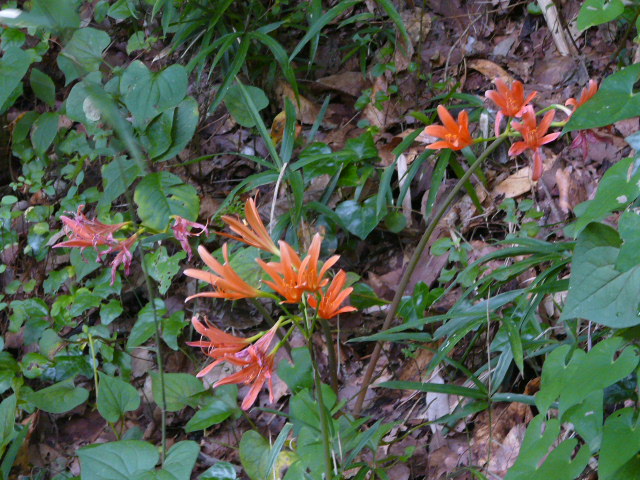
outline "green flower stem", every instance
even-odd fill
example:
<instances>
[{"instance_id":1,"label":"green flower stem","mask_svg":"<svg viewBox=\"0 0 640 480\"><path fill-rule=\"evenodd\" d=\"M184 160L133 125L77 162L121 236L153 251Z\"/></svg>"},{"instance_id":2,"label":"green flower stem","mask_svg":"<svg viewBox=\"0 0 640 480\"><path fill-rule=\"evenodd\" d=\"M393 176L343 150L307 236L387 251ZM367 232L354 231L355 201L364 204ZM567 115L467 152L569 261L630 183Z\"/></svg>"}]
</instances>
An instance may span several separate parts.
<instances>
[{"instance_id":1,"label":"green flower stem","mask_svg":"<svg viewBox=\"0 0 640 480\"><path fill-rule=\"evenodd\" d=\"M327 413L325 407L322 391L322 383L319 373L319 369L311 340L310 338L307 343L312 362L314 373L315 394L318 405L318 411L320 422L324 459L325 463L326 475L325 477L327 480L333 477L333 466L331 454L328 423L326 417Z\"/></svg>"},{"instance_id":2,"label":"green flower stem","mask_svg":"<svg viewBox=\"0 0 640 480\"><path fill-rule=\"evenodd\" d=\"M384 321L381 331L389 329L399 307L401 299L421 256L438 224L441 219L451 206L457 195L472 175L484 162L488 157L507 137L508 128L502 135L494 140L460 178L450 193L444 200L440 208L434 213L413 254L401 279ZM363 385L358 395L354 408L354 414L358 415L362 409L367 391L370 384L382 350L383 342L378 341L375 346L363 379Z\"/></svg>"},{"instance_id":3,"label":"green flower stem","mask_svg":"<svg viewBox=\"0 0 640 480\"><path fill-rule=\"evenodd\" d=\"M330 326L326 319L319 317L319 321L324 334L328 352L328 360L331 379L331 386L337 396L339 392L338 386L337 363L337 358L336 351L334 347L332 334Z\"/></svg>"}]
</instances>

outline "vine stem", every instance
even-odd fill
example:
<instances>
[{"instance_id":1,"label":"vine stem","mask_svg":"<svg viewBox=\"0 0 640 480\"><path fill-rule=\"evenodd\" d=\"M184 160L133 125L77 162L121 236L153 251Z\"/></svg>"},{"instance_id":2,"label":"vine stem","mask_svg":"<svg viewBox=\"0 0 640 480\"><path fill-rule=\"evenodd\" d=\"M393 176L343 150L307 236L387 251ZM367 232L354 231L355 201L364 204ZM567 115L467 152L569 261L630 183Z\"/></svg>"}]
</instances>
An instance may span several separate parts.
<instances>
[{"instance_id":1,"label":"vine stem","mask_svg":"<svg viewBox=\"0 0 640 480\"><path fill-rule=\"evenodd\" d=\"M381 332L388 330L397 312L403 295L418 263L428 243L440 220L449 209L457 195L469 179L488 157L508 136L504 133L495 139L468 169L459 180L443 202L441 206L432 216L413 254L401 279L384 321ZM383 347L383 341L377 341L372 354L363 379L363 384L355 403L354 414L359 415L362 409L367 392Z\"/></svg>"}]
</instances>

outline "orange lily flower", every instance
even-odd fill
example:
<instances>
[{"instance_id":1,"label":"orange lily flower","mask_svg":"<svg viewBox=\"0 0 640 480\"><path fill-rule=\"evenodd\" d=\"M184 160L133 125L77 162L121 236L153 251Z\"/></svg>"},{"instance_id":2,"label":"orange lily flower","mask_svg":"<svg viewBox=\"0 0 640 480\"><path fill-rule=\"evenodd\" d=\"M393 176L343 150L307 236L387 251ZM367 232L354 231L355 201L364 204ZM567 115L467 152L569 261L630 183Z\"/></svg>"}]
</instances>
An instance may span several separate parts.
<instances>
[{"instance_id":1,"label":"orange lily flower","mask_svg":"<svg viewBox=\"0 0 640 480\"><path fill-rule=\"evenodd\" d=\"M500 125L504 116L511 117L521 117L525 106L526 106L536 97L538 92L535 91L525 98L524 93L524 87L522 83L518 81L514 81L510 88L502 78L498 77L494 82L498 90L489 90L485 92L485 96L493 101L500 109L496 116L495 125L495 135L499 136Z\"/></svg>"},{"instance_id":2,"label":"orange lily flower","mask_svg":"<svg viewBox=\"0 0 640 480\"><path fill-rule=\"evenodd\" d=\"M187 342L187 345L202 348L207 355L215 360L214 362L203 369L195 376L200 377L204 376L212 370L215 366L224 361L226 356L234 354L247 347L250 343L248 339L234 336L219 329L214 326L205 318L205 323L201 322L195 314L192 318L192 324L195 330L208 339L192 342Z\"/></svg>"},{"instance_id":3,"label":"orange lily flower","mask_svg":"<svg viewBox=\"0 0 640 480\"><path fill-rule=\"evenodd\" d=\"M269 385L270 402L274 402L272 380L275 352L267 353L275 335L278 325L277 323L262 337L253 344L234 354L225 356L224 360L236 365L243 366L242 370L219 381L214 384L213 388L223 385L243 383L244 384L253 384L249 392L241 404L241 409L246 410L252 406L264 384L268 379Z\"/></svg>"},{"instance_id":4,"label":"orange lily flower","mask_svg":"<svg viewBox=\"0 0 640 480\"><path fill-rule=\"evenodd\" d=\"M309 304L317 310L319 316L324 319L329 319L334 317L339 314L358 310L351 306L341 306L343 302L347 299L353 290L352 286L344 289L347 277L346 273L341 269L335 276L325 294L321 296L319 306L315 296L309 296Z\"/></svg>"},{"instance_id":5,"label":"orange lily flower","mask_svg":"<svg viewBox=\"0 0 640 480\"><path fill-rule=\"evenodd\" d=\"M259 215L254 199L250 198L245 202L245 214L246 220L242 220L231 216L222 216L222 220L228 224L232 231L238 234L239 236L232 235L221 232L219 234L242 242L261 249L279 256L280 252L270 236Z\"/></svg>"},{"instance_id":6,"label":"orange lily flower","mask_svg":"<svg viewBox=\"0 0 640 480\"><path fill-rule=\"evenodd\" d=\"M561 132L546 134L555 116L555 110L547 112L538 126L536 116L532 106L528 105L524 110L523 115L523 122L513 122L513 127L522 134L523 140L514 143L509 150L509 155L512 156L518 155L529 149L534 152L534 164L532 176L533 181L539 180L542 175L543 167L543 154L541 148L544 145L557 139L561 134Z\"/></svg>"},{"instance_id":7,"label":"orange lily flower","mask_svg":"<svg viewBox=\"0 0 640 480\"><path fill-rule=\"evenodd\" d=\"M235 271L230 264L228 254L228 245L225 243L222 248L223 256L225 261L224 265L219 263L203 246L198 246L198 252L200 256L205 263L214 273L196 269L188 269L184 271L185 275L207 282L214 286L216 290L211 292L204 292L190 296L185 301L198 297L206 297L223 298L234 300L245 298L254 298L260 296L264 296L263 292L245 282Z\"/></svg>"},{"instance_id":8,"label":"orange lily flower","mask_svg":"<svg viewBox=\"0 0 640 480\"><path fill-rule=\"evenodd\" d=\"M586 87L582 90L580 95L578 99L573 98L569 98L565 103L566 106L570 105L574 106L574 112L581 106L593 97L597 93L598 89L598 85L595 80L591 79Z\"/></svg>"},{"instance_id":9,"label":"orange lily flower","mask_svg":"<svg viewBox=\"0 0 640 480\"><path fill-rule=\"evenodd\" d=\"M290 245L283 241L280 242L281 261L267 263L258 258L257 261L264 271L271 277L273 281L263 281L285 299L283 303L300 303L304 291L300 286L298 272L302 262L297 254Z\"/></svg>"},{"instance_id":10,"label":"orange lily flower","mask_svg":"<svg viewBox=\"0 0 640 480\"><path fill-rule=\"evenodd\" d=\"M468 124L468 113L462 110L458 115L457 123L446 108L438 104L437 111L440 119L444 126L440 125L430 125L425 128L424 133L442 139L427 146L428 149L437 149L448 148L452 150L461 150L473 144L473 139L469 131Z\"/></svg>"},{"instance_id":11,"label":"orange lily flower","mask_svg":"<svg viewBox=\"0 0 640 480\"><path fill-rule=\"evenodd\" d=\"M324 286L329 282L324 277L328 271L339 259L339 255L334 255L325 262L318 273L318 262L322 240L320 234L316 233L313 238L307 255L302 262L299 268L298 277L298 286L306 291L315 292Z\"/></svg>"}]
</instances>

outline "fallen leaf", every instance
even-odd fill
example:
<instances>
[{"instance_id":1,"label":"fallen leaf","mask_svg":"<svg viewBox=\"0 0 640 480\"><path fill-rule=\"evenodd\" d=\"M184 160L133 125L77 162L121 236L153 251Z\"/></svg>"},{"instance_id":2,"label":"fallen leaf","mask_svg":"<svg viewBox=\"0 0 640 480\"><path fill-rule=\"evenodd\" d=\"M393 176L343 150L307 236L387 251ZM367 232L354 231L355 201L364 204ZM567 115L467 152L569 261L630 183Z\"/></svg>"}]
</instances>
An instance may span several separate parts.
<instances>
[{"instance_id":1,"label":"fallen leaf","mask_svg":"<svg viewBox=\"0 0 640 480\"><path fill-rule=\"evenodd\" d=\"M360 72L345 72L338 74L324 77L317 80L316 83L323 86L355 97L359 97L364 89L368 87L369 83Z\"/></svg>"},{"instance_id":2,"label":"fallen leaf","mask_svg":"<svg viewBox=\"0 0 640 480\"><path fill-rule=\"evenodd\" d=\"M507 82L511 82L515 80L507 71L495 63L489 60L481 59L475 59L468 62L468 67L477 71L481 73L492 81L493 81L497 78L501 78Z\"/></svg>"},{"instance_id":3,"label":"fallen leaf","mask_svg":"<svg viewBox=\"0 0 640 480\"><path fill-rule=\"evenodd\" d=\"M297 116L297 120L304 124L311 125L315 123L320 111L320 107L299 93L297 99L294 91L288 83L280 82L277 89L282 98L282 104L284 108L285 98L289 99L295 107Z\"/></svg>"}]
</instances>

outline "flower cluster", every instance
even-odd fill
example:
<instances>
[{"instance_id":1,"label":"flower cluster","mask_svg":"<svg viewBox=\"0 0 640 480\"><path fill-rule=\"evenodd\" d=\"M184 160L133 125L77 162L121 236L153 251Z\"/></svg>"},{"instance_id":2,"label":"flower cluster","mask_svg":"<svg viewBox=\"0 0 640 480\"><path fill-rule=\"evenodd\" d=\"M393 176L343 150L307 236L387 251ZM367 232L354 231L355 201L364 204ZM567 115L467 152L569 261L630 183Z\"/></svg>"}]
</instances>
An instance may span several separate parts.
<instances>
[{"instance_id":1,"label":"flower cluster","mask_svg":"<svg viewBox=\"0 0 640 480\"><path fill-rule=\"evenodd\" d=\"M268 277L263 283L271 288L277 295L262 290L248 283L235 271L230 262L227 242L222 247L223 263L218 262L202 245L198 249L201 258L211 271L188 269L183 274L211 284L215 290L199 293L188 297L187 301L197 297L210 297L234 300L246 298L269 297L278 299L283 304L295 304L308 305L315 310L315 315L323 319L330 319L340 314L355 311L355 307L343 305L353 290L350 286L345 288L347 276L341 269L330 282L328 276L330 269L338 262L339 256L333 256L321 264L319 260L322 240L319 234L315 235L303 259L286 241L274 242L261 220L254 199L248 199L245 205L245 221L229 216L221 217L236 235L221 233L225 236L258 248L273 255L277 260L266 262L259 258L255 259ZM214 386L233 383L253 384L242 405L242 409L247 409L252 405L265 382L271 379L275 354L279 346L269 350L279 323L267 332L257 336L257 340L234 337L208 324L204 324L194 317L192 322L196 331L208 340L189 343L200 348L215 361L199 372L198 376L203 376L215 366L224 361L242 367L240 371L218 382Z\"/></svg>"},{"instance_id":2,"label":"flower cluster","mask_svg":"<svg viewBox=\"0 0 640 480\"><path fill-rule=\"evenodd\" d=\"M83 213L84 205L80 205L73 218L65 216L60 217L64 225L64 231L69 239L53 246L53 248L70 247L77 247L83 250L88 247L94 248L98 253L98 260L107 255L112 253L116 254L111 263L112 270L111 281L112 286L115 281L116 271L120 264L124 265L126 275L128 276L133 256L131 251L138 238L137 233L123 240L116 240L113 235L129 223L105 224L95 219L90 219ZM106 246L106 249L98 250L100 246Z\"/></svg>"},{"instance_id":3,"label":"flower cluster","mask_svg":"<svg viewBox=\"0 0 640 480\"><path fill-rule=\"evenodd\" d=\"M502 121L505 117L516 119L522 119L522 121L513 121L503 134L511 135L511 128L520 134L522 140L514 142L509 151L509 156L517 156L528 150L532 152L534 161L532 172L532 180L536 181L541 178L543 171L543 158L542 146L555 140L560 136L561 132L547 133L554 120L555 110L549 110L538 124L532 101L537 95L535 91L526 96L522 82L515 81L509 86L503 79L499 78L495 80L496 90L489 90L484 95L496 104L499 109L496 115L495 130L495 135L499 137ZM431 125L426 127L424 133L442 139L426 146L431 149L442 149L461 150L474 144L474 140L469 131L467 111L460 111L457 123L444 106L439 105L436 110L443 125ZM596 94L598 87L595 81L591 80L578 99L572 98L568 100L565 105L574 107L569 117L581 106ZM582 146L586 158L588 151L587 142L589 138L603 139L592 131L580 132L574 141L572 147Z\"/></svg>"}]
</instances>

